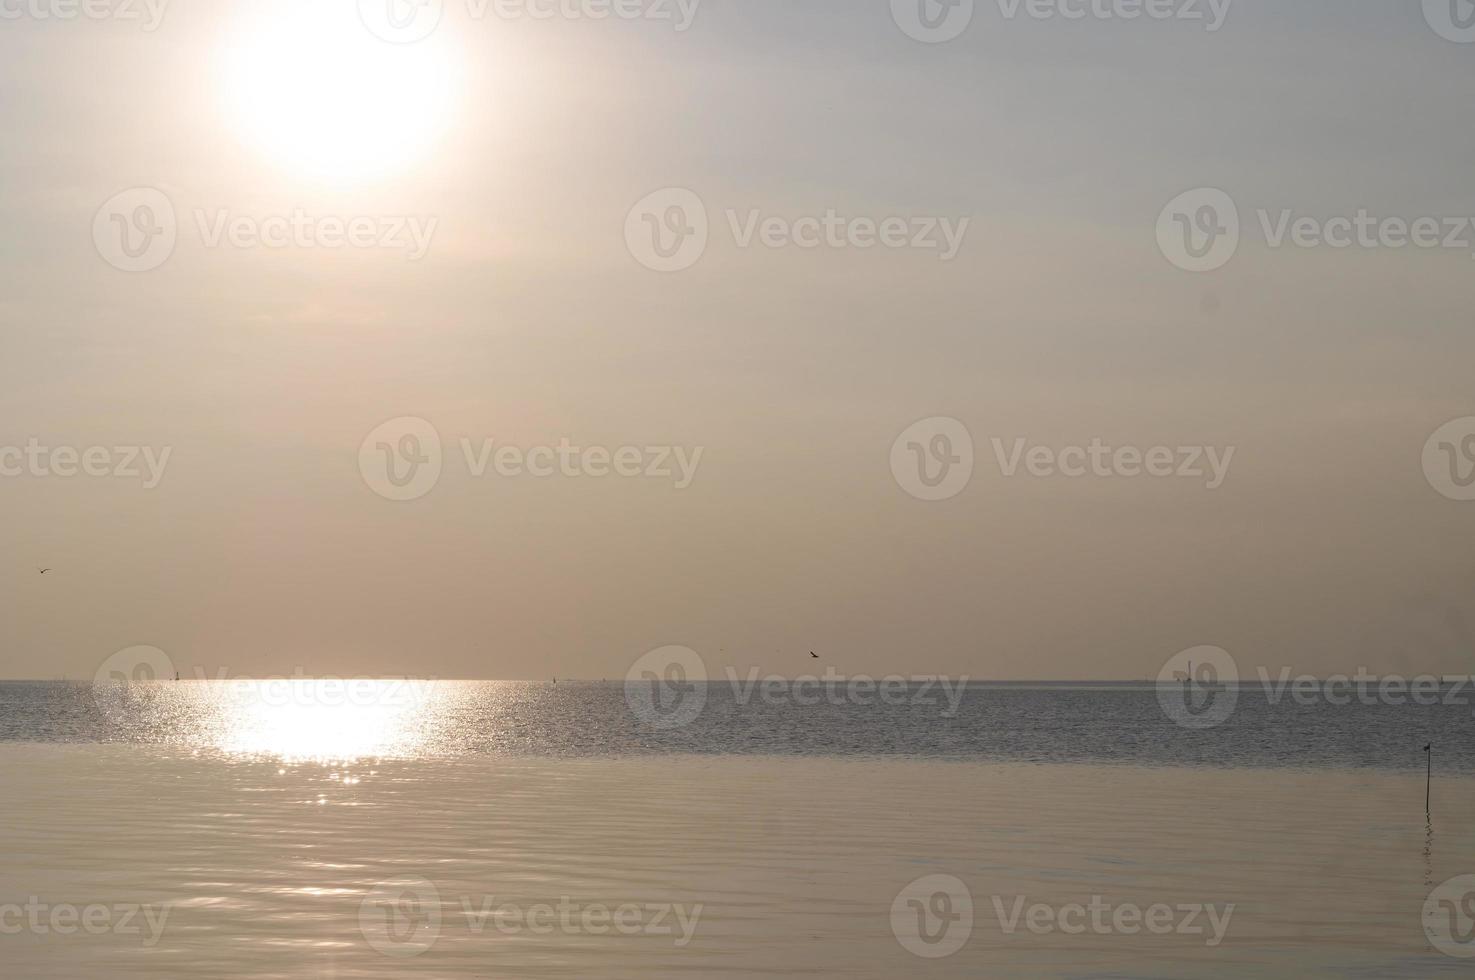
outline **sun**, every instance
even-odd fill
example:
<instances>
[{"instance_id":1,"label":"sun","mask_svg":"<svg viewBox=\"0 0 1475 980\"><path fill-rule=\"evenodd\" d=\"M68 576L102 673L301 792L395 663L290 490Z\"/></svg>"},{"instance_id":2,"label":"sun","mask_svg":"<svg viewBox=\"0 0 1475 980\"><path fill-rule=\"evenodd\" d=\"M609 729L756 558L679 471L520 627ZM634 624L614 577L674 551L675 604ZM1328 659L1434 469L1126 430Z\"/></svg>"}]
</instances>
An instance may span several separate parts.
<instances>
[{"instance_id":1,"label":"sun","mask_svg":"<svg viewBox=\"0 0 1475 980\"><path fill-rule=\"evenodd\" d=\"M327 0L290 0L246 5L250 15L233 26L220 62L227 116L241 140L299 176L331 180L351 180L380 177L407 170L429 153L452 123L459 89L459 61L447 29L413 44L393 44L376 37L359 21L354 4Z\"/></svg>"}]
</instances>

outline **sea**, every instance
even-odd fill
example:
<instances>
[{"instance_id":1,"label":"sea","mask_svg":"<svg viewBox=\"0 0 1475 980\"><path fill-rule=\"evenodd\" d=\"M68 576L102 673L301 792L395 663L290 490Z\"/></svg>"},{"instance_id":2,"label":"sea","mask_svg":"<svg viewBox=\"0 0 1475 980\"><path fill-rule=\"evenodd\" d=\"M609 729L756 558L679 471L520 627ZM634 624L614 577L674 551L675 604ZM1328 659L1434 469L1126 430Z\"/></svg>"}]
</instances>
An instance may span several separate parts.
<instances>
[{"instance_id":1,"label":"sea","mask_svg":"<svg viewBox=\"0 0 1475 980\"><path fill-rule=\"evenodd\" d=\"M0 682L0 976L21 978L902 977L1154 978L1471 976L1475 953L1475 693L1445 685L1418 701L1356 690L1335 696L1255 683L1196 691L1155 684L961 684L927 680L859 687L832 683L607 681L509 682L388 679L340 681L297 679L122 683Z\"/></svg>"}]
</instances>

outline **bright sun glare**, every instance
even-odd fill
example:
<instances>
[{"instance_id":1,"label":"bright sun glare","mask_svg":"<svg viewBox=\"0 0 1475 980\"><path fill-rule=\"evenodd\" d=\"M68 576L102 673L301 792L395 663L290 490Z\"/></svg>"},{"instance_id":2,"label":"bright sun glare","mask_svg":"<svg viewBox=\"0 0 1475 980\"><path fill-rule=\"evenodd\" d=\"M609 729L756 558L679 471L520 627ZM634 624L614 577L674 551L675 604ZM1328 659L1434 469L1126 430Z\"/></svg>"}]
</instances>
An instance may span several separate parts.
<instances>
[{"instance_id":1,"label":"bright sun glare","mask_svg":"<svg viewBox=\"0 0 1475 980\"><path fill-rule=\"evenodd\" d=\"M211 682L191 687L187 693L211 709L209 723L214 730L218 747L230 753L271 756L286 761L352 761L368 757L411 754L417 749L426 726L430 687L425 682L389 680L318 680L295 678L257 681L240 680Z\"/></svg>"},{"instance_id":2,"label":"bright sun glare","mask_svg":"<svg viewBox=\"0 0 1475 980\"><path fill-rule=\"evenodd\" d=\"M281 165L302 176L325 179L352 179L384 176L408 169L430 150L450 124L457 89L458 60L444 26L438 34L414 44L391 44L376 37L358 20L353 3L295 0L287 4L248 5L249 14L236 26L223 53L224 86L230 119L242 138Z\"/></svg>"}]
</instances>

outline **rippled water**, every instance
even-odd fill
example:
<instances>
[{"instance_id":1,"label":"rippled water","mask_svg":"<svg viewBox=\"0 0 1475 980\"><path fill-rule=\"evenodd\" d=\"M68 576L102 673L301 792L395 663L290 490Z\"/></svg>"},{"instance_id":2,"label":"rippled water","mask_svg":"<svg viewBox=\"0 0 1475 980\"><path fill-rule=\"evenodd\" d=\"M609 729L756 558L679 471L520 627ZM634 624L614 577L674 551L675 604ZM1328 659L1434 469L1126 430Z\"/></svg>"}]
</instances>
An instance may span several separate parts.
<instances>
[{"instance_id":1,"label":"rippled water","mask_svg":"<svg viewBox=\"0 0 1475 980\"><path fill-rule=\"evenodd\" d=\"M574 757L665 753L836 756L872 755L1035 762L1120 762L1145 765L1385 768L1405 772L1424 768L1423 745L1433 741L1440 771L1475 773L1475 713L1463 701L1475 694L1446 688L1437 705L1306 702L1253 685L1241 688L1233 713L1219 726L1195 730L1175 723L1152 686L1031 686L976 684L952 691L913 684L884 703L877 696L861 704L838 689L770 692L722 682L703 685L702 709L685 724L662 730L632 708L623 683L530 683L465 681L283 682L193 681L134 684L120 690L65 683L0 683L0 740L43 742L135 742L244 754L256 752L291 758L416 757L486 754Z\"/></svg>"},{"instance_id":2,"label":"rippled water","mask_svg":"<svg viewBox=\"0 0 1475 980\"><path fill-rule=\"evenodd\" d=\"M701 712L684 726L655 732L632 711L621 685L436 682L402 698L382 686L340 696L308 681L280 688L187 681L133 686L122 694L63 684L0 684L0 976L30 978L698 977L719 976L1216 978L1221 977L1464 977L1473 962L1444 955L1426 936L1425 901L1440 882L1475 870L1475 779L1469 779L1469 710L1459 706L1305 706L1245 696L1223 726L1194 732L1169 721L1151 688L968 688L952 717L932 705L773 702L709 689ZM1041 930L1007 923L1015 904L1060 910L1095 902L1114 908L1211 906L1227 915L1221 942L1201 931ZM935 960L906 933L908 888L941 875L956 883L944 898L930 883L925 892L941 916L972 915L955 953ZM99 928L63 934L48 917L58 907L98 915ZM1431 818L1424 813L1423 741L1437 744ZM609 925L616 914L630 914L628 935Z\"/></svg>"},{"instance_id":3,"label":"rippled water","mask_svg":"<svg viewBox=\"0 0 1475 980\"><path fill-rule=\"evenodd\" d=\"M201 756L170 748L118 745L0 746L6 798L0 896L17 903L34 894L52 903L152 904L170 909L161 936L0 935L6 977L700 977L717 975L1170 977L1468 975L1468 965L1431 950L1421 927L1421 908L1431 884L1475 866L1472 780L1438 783L1433 831L1425 826L1422 780L1385 774L922 762L917 760L675 757L562 760L473 756L329 766ZM1021 895L1033 902L1235 903L1224 942L1210 948L1202 936L1006 934L992 907ZM677 946L677 936L505 931L475 917L483 907L555 905L562 900L580 907L667 904L701 909L689 944ZM892 931L892 901L908 883L928 874L952 874L969 889L975 918L965 946L947 959L922 959L906 951ZM409 921L437 914L436 930L400 936L426 948L410 958L378 951L374 900L382 882L427 881L434 890Z\"/></svg>"}]
</instances>

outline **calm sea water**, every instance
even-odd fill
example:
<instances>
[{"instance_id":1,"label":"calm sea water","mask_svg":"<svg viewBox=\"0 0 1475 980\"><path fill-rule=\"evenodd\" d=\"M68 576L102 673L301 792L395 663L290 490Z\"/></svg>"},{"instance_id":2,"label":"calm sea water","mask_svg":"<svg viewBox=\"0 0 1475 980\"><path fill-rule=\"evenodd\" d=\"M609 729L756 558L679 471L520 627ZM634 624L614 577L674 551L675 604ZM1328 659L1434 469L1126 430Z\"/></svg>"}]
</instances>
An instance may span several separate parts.
<instances>
[{"instance_id":1,"label":"calm sea water","mask_svg":"<svg viewBox=\"0 0 1475 980\"><path fill-rule=\"evenodd\" d=\"M959 690L913 684L889 697L850 698L842 688L759 689L720 681L700 685L701 709L668 728L641 710L622 683L570 682L379 681L356 691L348 681L331 687L301 681L219 682L185 680L96 690L91 685L56 682L0 682L0 740L35 742L130 742L243 752L331 754L413 757L495 754L571 757L669 753L711 755L885 756L1060 763L1116 762L1142 765L1379 768L1397 771L1423 770L1423 745L1434 742L1437 766L1444 772L1475 773L1475 713L1466 701L1475 693L1445 687L1437 704L1332 703L1250 684L1239 687L1232 713L1212 728L1180 726L1151 685L1029 686L973 683Z\"/></svg>"},{"instance_id":2,"label":"calm sea water","mask_svg":"<svg viewBox=\"0 0 1475 980\"><path fill-rule=\"evenodd\" d=\"M1152 687L1052 688L971 685L956 703L798 703L709 685L696 712L648 717L621 685L454 682L344 689L307 682L275 685L178 681L103 692L61 683L0 684L0 975L9 978L259 978L351 980L385 977L1024 977L1029 978L1468 977L1475 948L1475 916L1462 919L1460 877L1475 873L1475 802L1468 707L1302 704L1242 690L1222 725L1194 731L1173 722ZM1436 743L1432 814L1426 814L1422 745ZM1471 936L1436 944L1425 929L1444 915ZM1133 924L1149 909L1164 909L1169 930L1149 933ZM1106 908L1098 928L1077 909Z\"/></svg>"}]
</instances>

